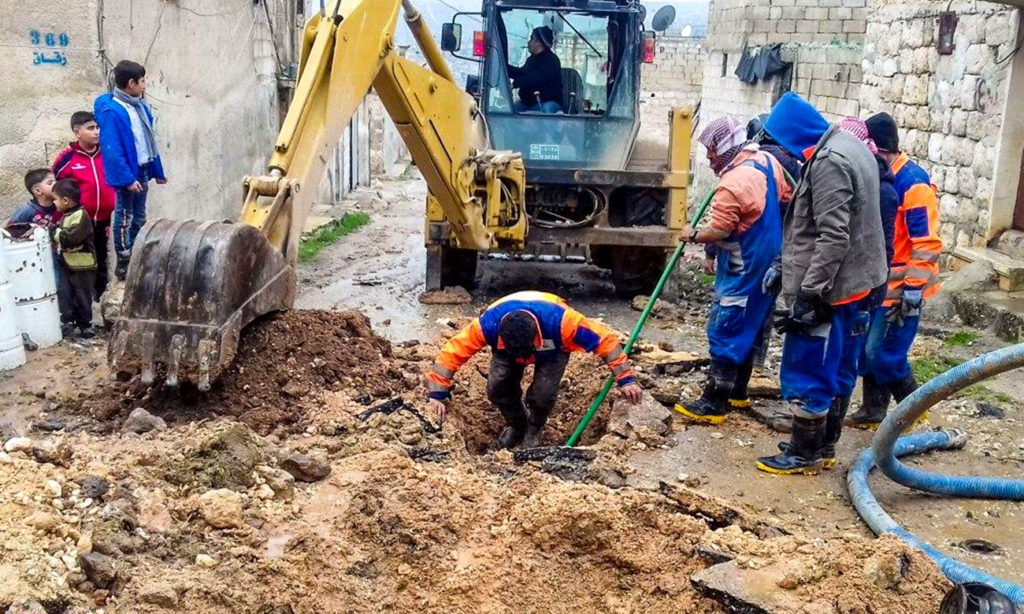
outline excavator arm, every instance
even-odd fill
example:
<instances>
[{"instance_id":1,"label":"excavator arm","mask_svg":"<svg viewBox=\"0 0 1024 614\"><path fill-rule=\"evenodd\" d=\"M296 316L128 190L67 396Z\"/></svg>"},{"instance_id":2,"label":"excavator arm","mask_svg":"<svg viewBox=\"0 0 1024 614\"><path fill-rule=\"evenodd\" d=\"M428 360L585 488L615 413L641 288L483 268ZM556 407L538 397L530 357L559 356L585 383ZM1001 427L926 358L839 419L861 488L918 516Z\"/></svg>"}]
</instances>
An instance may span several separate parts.
<instances>
[{"instance_id":1,"label":"excavator arm","mask_svg":"<svg viewBox=\"0 0 1024 614\"><path fill-rule=\"evenodd\" d=\"M243 178L244 202L239 223L155 220L143 227L132 251L121 314L114 327L107 358L114 372L140 372L143 383L152 384L162 375L171 387L186 379L205 391L234 357L243 327L261 315L293 307L296 290L295 266L302 229L312 207L330 155L369 88L374 87L408 147L446 221L453 247L480 250L522 247L527 231L524 166L518 153L490 151L486 125L474 99L458 87L432 36L409 0L334 0L310 20L304 31L299 78L265 175ZM425 68L395 53L394 32L404 5L406 21L429 64Z\"/></svg>"}]
</instances>

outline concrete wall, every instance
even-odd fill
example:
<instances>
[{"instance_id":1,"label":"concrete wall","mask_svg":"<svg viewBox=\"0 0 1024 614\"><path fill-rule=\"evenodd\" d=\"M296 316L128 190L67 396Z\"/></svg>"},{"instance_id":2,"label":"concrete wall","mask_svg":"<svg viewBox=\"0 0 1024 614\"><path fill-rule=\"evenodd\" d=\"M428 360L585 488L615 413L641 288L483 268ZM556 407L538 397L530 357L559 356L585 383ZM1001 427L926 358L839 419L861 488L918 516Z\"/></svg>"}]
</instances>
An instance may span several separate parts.
<instances>
[{"instance_id":1,"label":"concrete wall","mask_svg":"<svg viewBox=\"0 0 1024 614\"><path fill-rule=\"evenodd\" d=\"M937 15L947 6L920 0L874 6L865 44L864 85L861 91L861 104L866 112L889 111L901 127L901 145L927 169L939 189L943 239L947 246L982 246L1010 223L1008 218L993 226L991 216L993 206L1011 214L1021 167L1022 134L1020 113L1004 113L1009 102L1021 106L1020 58L1011 59L1017 40L1019 9L983 2L955 2L949 7L959 18L952 55L939 55L936 49ZM1019 76L1013 93L1010 88L1011 69ZM1002 178L996 178L997 159L1002 163ZM1002 189L998 200L993 199L998 186Z\"/></svg>"},{"instance_id":2,"label":"concrete wall","mask_svg":"<svg viewBox=\"0 0 1024 614\"><path fill-rule=\"evenodd\" d=\"M72 111L91 109L94 97L105 90L107 69L121 59L131 59L147 65L149 89L147 95L157 117L157 132L170 183L152 190L150 210L153 216L220 218L236 216L241 203L241 176L263 169L278 126L277 58L264 6L247 0L179 0L56 0L46 4L26 3L7 13L0 29L0 44L12 49L0 57L0 99L5 115L0 127L0 214L7 215L22 199L21 177L28 168L48 165L70 137L67 122ZM288 0L267 0L279 40L278 51L288 57ZM67 63L36 62L36 53L49 60L64 55ZM56 35L54 47L45 45L48 32ZM42 45L35 44L32 31L41 33ZM59 35L66 33L66 47Z\"/></svg>"}]
</instances>

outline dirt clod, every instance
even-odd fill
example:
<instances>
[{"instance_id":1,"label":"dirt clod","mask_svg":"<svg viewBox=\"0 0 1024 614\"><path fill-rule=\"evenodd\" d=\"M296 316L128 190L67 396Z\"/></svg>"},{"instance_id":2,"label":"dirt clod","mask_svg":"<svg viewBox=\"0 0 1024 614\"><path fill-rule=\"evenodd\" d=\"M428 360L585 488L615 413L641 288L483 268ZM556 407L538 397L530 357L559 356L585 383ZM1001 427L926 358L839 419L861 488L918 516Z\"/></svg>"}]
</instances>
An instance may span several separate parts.
<instances>
[{"instance_id":1,"label":"dirt clod","mask_svg":"<svg viewBox=\"0 0 1024 614\"><path fill-rule=\"evenodd\" d=\"M199 499L199 510L203 518L210 526L221 529L242 527L243 523L242 515L243 509L243 502L240 494L226 489L219 489L204 493Z\"/></svg>"}]
</instances>

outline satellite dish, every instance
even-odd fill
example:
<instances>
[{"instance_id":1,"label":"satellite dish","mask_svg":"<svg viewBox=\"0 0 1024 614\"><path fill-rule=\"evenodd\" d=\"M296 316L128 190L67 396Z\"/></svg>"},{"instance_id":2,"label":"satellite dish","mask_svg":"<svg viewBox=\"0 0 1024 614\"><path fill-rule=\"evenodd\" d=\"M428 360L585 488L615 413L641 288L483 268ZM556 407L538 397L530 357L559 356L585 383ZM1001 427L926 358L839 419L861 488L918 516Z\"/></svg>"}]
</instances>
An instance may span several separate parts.
<instances>
[{"instance_id":1,"label":"satellite dish","mask_svg":"<svg viewBox=\"0 0 1024 614\"><path fill-rule=\"evenodd\" d=\"M664 32L670 27L675 20L676 16L676 11L673 5L665 5L656 12L652 20L652 29L657 32Z\"/></svg>"}]
</instances>

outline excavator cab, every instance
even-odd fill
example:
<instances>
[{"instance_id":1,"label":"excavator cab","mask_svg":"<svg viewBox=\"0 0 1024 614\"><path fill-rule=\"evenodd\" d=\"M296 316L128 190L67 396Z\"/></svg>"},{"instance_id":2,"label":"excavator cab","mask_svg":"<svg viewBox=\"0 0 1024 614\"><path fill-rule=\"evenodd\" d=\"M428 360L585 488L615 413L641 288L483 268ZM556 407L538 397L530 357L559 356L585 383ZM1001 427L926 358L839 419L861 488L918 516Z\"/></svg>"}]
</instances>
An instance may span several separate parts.
<instances>
[{"instance_id":1,"label":"excavator cab","mask_svg":"<svg viewBox=\"0 0 1024 614\"><path fill-rule=\"evenodd\" d=\"M530 225L525 249L511 256L590 262L611 270L616 288L623 296L651 290L685 222L686 192L689 181L689 113L676 108L668 119L671 140L653 143L642 137L640 105L641 67L654 59L656 32L645 30L646 10L638 0L484 0L479 16L459 13L443 29L442 48L458 59L476 61L476 72L468 77L488 125L491 147L521 152L527 174L526 205ZM538 91L523 91L520 78L532 53L530 40L534 29L547 27L554 34L550 50L560 63L560 87L547 89L544 104L536 105ZM462 50L462 23L481 26L472 33L472 57ZM675 12L661 11L653 21L661 31L670 25ZM441 279L459 279L452 272Z\"/></svg>"}]
</instances>

